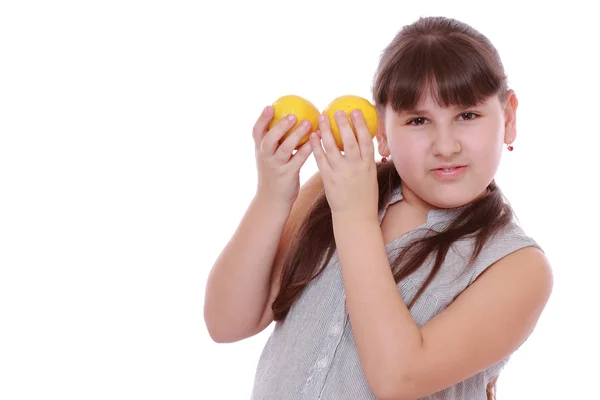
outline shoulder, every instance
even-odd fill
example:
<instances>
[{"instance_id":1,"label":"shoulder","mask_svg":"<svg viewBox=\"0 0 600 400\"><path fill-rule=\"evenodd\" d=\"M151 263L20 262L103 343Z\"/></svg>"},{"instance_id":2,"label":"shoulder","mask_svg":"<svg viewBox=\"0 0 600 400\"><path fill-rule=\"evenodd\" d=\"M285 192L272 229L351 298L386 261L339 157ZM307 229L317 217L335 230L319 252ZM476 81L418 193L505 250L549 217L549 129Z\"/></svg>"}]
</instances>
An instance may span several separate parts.
<instances>
[{"instance_id":1,"label":"shoulder","mask_svg":"<svg viewBox=\"0 0 600 400\"><path fill-rule=\"evenodd\" d=\"M513 280L519 280L523 286L530 289L536 287L541 301L549 295L553 286L553 272L550 262L544 253L539 247L533 246L523 247L501 258L480 274L477 277L474 281L482 280L485 275L490 275L488 285L502 286Z\"/></svg>"},{"instance_id":2,"label":"shoulder","mask_svg":"<svg viewBox=\"0 0 600 400\"><path fill-rule=\"evenodd\" d=\"M510 264L510 265L535 262L533 263L546 265L549 269L549 263L539 243L534 239L526 234L522 228L515 222L511 221L510 223L498 230L495 234L488 238L481 251L474 261L470 283L472 283L484 272L493 266Z\"/></svg>"},{"instance_id":3,"label":"shoulder","mask_svg":"<svg viewBox=\"0 0 600 400\"><path fill-rule=\"evenodd\" d=\"M512 223L504 229L498 238L500 240L492 240L487 251L498 252L501 247L507 254L501 257L482 272L479 277L485 272L493 271L498 278L508 279L517 277L539 287L545 292L550 292L553 284L553 274L550 262L540 245L532 238L526 235L522 229L516 224Z\"/></svg>"}]
</instances>

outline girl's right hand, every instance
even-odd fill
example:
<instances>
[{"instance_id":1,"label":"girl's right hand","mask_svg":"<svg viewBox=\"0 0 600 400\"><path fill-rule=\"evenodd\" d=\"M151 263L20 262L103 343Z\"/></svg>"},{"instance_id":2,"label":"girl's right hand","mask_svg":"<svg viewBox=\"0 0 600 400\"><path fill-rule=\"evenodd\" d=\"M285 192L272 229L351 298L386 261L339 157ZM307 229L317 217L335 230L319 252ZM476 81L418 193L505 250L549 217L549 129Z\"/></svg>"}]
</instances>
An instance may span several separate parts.
<instances>
[{"instance_id":1,"label":"girl's right hand","mask_svg":"<svg viewBox=\"0 0 600 400\"><path fill-rule=\"evenodd\" d=\"M279 145L280 139L294 126L296 119L295 115L290 115L280 120L269 131L269 124L273 117L273 110L272 106L267 106L256 122L253 131L258 176L257 191L257 197L265 198L274 203L286 207L291 207L298 195L300 187L299 171L313 150L310 141L302 145L297 152L293 153L302 138L309 133L311 126L308 121L304 121Z\"/></svg>"}]
</instances>

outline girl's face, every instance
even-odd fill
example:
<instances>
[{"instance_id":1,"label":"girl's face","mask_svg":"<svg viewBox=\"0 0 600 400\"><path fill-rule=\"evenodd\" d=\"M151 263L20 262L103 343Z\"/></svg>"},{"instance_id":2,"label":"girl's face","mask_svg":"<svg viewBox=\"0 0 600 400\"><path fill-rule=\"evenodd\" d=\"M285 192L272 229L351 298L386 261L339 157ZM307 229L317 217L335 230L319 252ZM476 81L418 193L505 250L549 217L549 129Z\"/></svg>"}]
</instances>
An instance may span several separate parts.
<instances>
[{"instance_id":1,"label":"girl's face","mask_svg":"<svg viewBox=\"0 0 600 400\"><path fill-rule=\"evenodd\" d=\"M519 102L511 89L507 94L506 106L502 104L497 96L492 96L477 106L469 108L454 107L442 108L436 104L430 94L417 105L416 110L397 113L388 104L381 120L378 136L380 154L384 156L390 155L402 180L403 196L410 202L425 210L433 208L454 208L470 203L485 192L486 188L495 176L505 144L511 144L516 138L516 109Z\"/></svg>"}]
</instances>

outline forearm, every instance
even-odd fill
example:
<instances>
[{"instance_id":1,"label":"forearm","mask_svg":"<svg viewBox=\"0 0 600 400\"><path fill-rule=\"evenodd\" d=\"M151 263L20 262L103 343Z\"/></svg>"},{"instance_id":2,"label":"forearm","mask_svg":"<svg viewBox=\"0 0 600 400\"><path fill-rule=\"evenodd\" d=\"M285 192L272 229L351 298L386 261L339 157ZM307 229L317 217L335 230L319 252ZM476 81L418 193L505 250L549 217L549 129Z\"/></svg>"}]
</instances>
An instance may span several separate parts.
<instances>
[{"instance_id":1,"label":"forearm","mask_svg":"<svg viewBox=\"0 0 600 400\"><path fill-rule=\"evenodd\" d=\"M376 219L357 219L347 215L333 215L333 225L339 259L343 276L349 315L360 359L368 381L374 391L386 394L391 383L398 384L398 380L403 377L400 367L403 363L408 363L420 351L422 344L421 333L399 293L392 273L379 223Z\"/></svg>"},{"instance_id":2,"label":"forearm","mask_svg":"<svg viewBox=\"0 0 600 400\"><path fill-rule=\"evenodd\" d=\"M234 234L212 267L206 286L204 314L208 330L215 333L224 331L243 332L252 330L260 320L269 295L271 271L284 228L292 207L284 207L271 203L266 199L255 197L252 201Z\"/></svg>"}]
</instances>

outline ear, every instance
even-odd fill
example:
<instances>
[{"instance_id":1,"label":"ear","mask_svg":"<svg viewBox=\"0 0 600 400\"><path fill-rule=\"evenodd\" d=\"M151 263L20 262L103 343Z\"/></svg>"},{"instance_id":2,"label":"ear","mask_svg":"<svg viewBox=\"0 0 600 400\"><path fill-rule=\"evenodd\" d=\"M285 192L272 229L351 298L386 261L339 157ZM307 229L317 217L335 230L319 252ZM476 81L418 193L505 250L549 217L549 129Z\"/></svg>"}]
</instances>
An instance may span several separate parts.
<instances>
[{"instance_id":1,"label":"ear","mask_svg":"<svg viewBox=\"0 0 600 400\"><path fill-rule=\"evenodd\" d=\"M384 113L379 113L378 124L378 129L376 137L378 144L378 150L379 154L383 157L390 157L390 151L388 147L387 141L387 137L385 127L385 122Z\"/></svg>"},{"instance_id":2,"label":"ear","mask_svg":"<svg viewBox=\"0 0 600 400\"><path fill-rule=\"evenodd\" d=\"M505 125L504 144L510 144L514 142L517 134L516 129L516 113L518 105L518 100L514 91L511 89L507 91L507 98L506 103L504 109Z\"/></svg>"}]
</instances>

